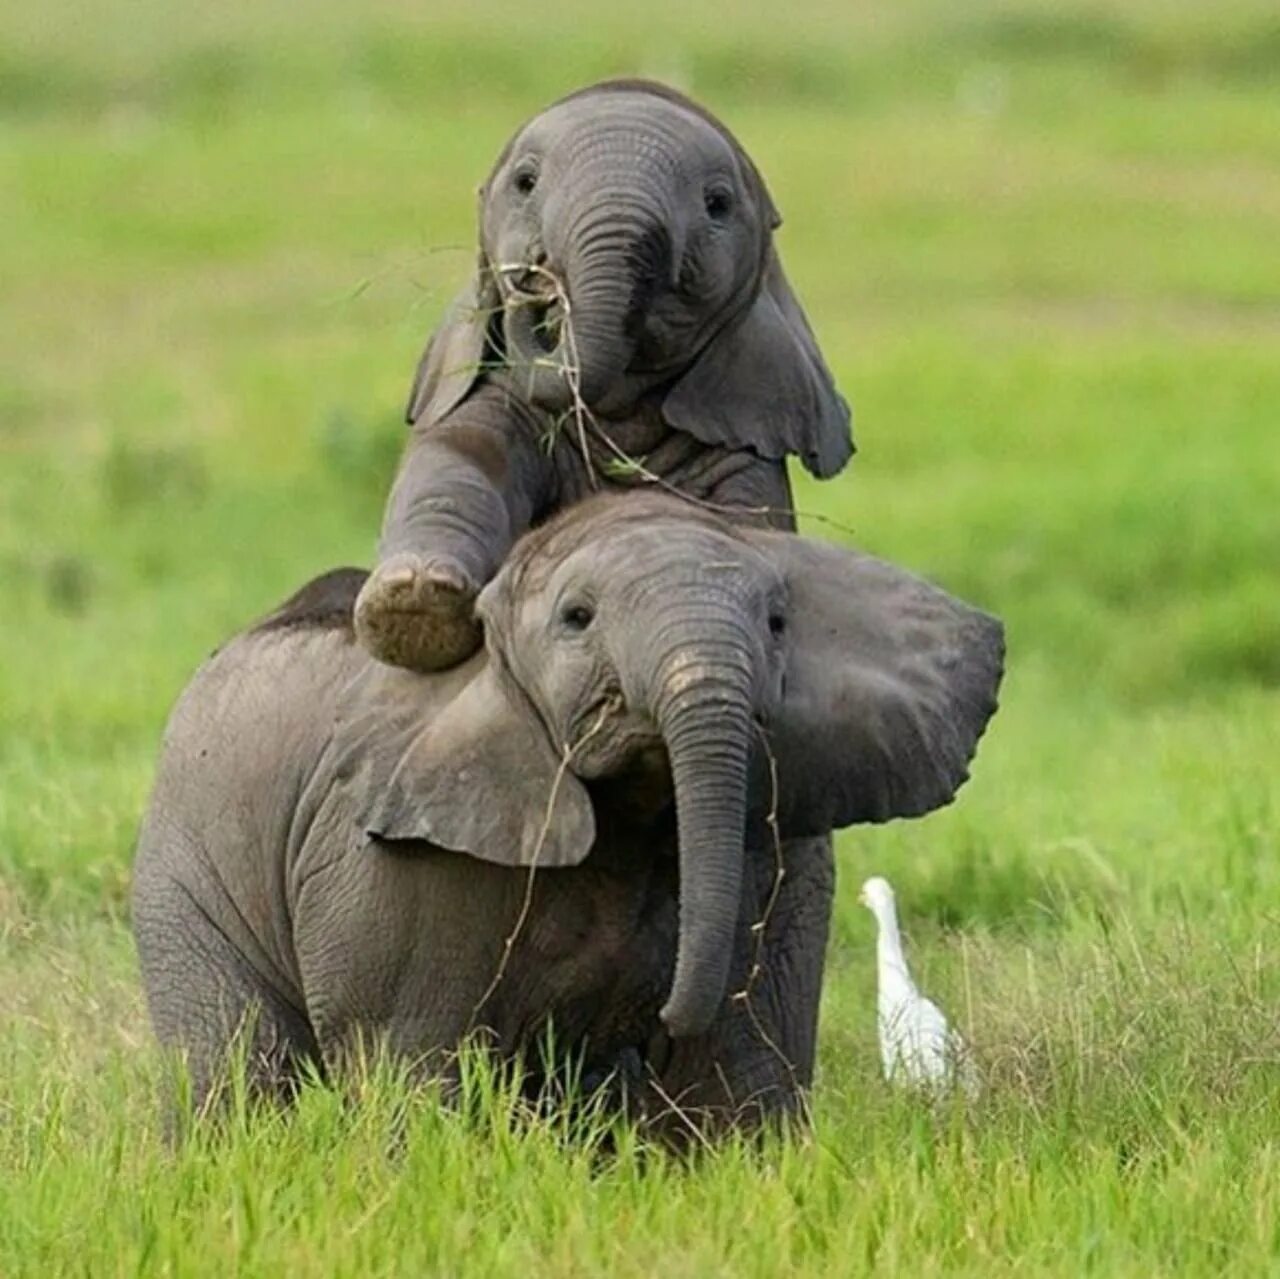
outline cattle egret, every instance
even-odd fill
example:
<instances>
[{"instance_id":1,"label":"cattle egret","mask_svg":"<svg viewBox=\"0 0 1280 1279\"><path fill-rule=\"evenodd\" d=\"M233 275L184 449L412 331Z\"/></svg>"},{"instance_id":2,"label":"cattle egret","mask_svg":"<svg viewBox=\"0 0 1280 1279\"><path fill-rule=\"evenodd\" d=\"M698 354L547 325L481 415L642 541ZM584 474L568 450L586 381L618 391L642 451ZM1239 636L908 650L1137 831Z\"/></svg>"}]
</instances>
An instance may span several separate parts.
<instances>
[{"instance_id":1,"label":"cattle egret","mask_svg":"<svg viewBox=\"0 0 1280 1279\"><path fill-rule=\"evenodd\" d=\"M875 916L878 927L877 952L877 1002L880 1048L885 1077L893 1083L904 1084L937 1093L955 1086L972 1098L977 1093L979 1081L974 1065L958 1032L951 1028L939 1007L918 992L909 972L902 948L893 889L885 879L876 876L864 882L859 899Z\"/></svg>"}]
</instances>

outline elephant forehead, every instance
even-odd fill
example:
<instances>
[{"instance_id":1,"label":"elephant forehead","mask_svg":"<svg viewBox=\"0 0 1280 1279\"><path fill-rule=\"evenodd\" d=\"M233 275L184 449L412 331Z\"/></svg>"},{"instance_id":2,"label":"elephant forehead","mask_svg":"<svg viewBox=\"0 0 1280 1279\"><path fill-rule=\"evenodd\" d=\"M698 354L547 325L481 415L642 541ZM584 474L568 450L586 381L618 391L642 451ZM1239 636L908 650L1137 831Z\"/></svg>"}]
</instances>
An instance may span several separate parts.
<instances>
[{"instance_id":1,"label":"elephant forehead","mask_svg":"<svg viewBox=\"0 0 1280 1279\"><path fill-rule=\"evenodd\" d=\"M550 574L549 585L553 594L577 585L603 596L615 587L627 593L647 587L660 592L687 586L706 588L721 584L740 590L743 583L757 583L767 588L776 577L770 562L730 532L680 521L658 521L645 525L632 525L573 550Z\"/></svg>"},{"instance_id":2,"label":"elephant forehead","mask_svg":"<svg viewBox=\"0 0 1280 1279\"><path fill-rule=\"evenodd\" d=\"M677 103L640 91L617 91L612 93L572 99L555 105L531 121L517 137L517 145L548 147L570 142L585 133L598 134L615 127L649 135L679 149L694 148L731 159L733 151L729 141L707 121L691 110Z\"/></svg>"},{"instance_id":3,"label":"elephant forehead","mask_svg":"<svg viewBox=\"0 0 1280 1279\"><path fill-rule=\"evenodd\" d=\"M480 596L480 613L500 612L517 601L532 601L553 587L557 595L571 580L598 593L612 583L631 583L638 574L660 574L663 567L731 562L754 565L765 578L779 578L773 561L721 518L686 501L661 493L639 491L622 496L616 493L600 494L562 512L522 537L495 579Z\"/></svg>"}]
</instances>

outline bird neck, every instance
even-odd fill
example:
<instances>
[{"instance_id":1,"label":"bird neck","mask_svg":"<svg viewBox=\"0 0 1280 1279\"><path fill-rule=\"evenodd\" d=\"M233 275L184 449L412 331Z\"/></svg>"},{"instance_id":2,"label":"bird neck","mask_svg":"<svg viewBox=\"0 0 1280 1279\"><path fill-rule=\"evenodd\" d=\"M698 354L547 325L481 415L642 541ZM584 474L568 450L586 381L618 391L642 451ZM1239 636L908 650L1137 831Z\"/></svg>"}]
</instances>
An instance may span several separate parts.
<instances>
[{"instance_id":1,"label":"bird neck","mask_svg":"<svg viewBox=\"0 0 1280 1279\"><path fill-rule=\"evenodd\" d=\"M890 908L880 916L877 943L877 958L882 996L890 997L915 990L908 970L902 947L901 938L895 912Z\"/></svg>"}]
</instances>

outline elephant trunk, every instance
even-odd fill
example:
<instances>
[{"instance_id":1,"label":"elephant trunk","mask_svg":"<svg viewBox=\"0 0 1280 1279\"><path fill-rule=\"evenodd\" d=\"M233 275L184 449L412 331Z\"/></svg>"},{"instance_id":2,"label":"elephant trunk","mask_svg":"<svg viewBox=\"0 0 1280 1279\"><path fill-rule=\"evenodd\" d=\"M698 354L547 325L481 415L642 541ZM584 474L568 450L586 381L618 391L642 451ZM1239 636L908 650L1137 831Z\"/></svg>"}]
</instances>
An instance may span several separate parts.
<instances>
[{"instance_id":1,"label":"elephant trunk","mask_svg":"<svg viewBox=\"0 0 1280 1279\"><path fill-rule=\"evenodd\" d=\"M704 614L715 605L704 603L682 622L665 628L667 656L657 677L656 718L669 755L675 794L679 856L679 938L673 985L660 1015L673 1038L706 1033L723 1002L737 931L743 873L748 764L752 726L752 661L749 647L730 606L724 619L709 624ZM709 631L719 636L714 642L705 638Z\"/></svg>"},{"instance_id":2,"label":"elephant trunk","mask_svg":"<svg viewBox=\"0 0 1280 1279\"><path fill-rule=\"evenodd\" d=\"M641 336L644 311L668 269L672 248L658 201L616 192L605 196L596 195L583 215L571 222L561 244L548 236L552 267L561 277L562 299L544 293L531 304L521 303L509 309L507 325L509 356L527 371L531 400L548 411L563 412L574 406L575 393L587 407L596 408L628 371Z\"/></svg>"}]
</instances>

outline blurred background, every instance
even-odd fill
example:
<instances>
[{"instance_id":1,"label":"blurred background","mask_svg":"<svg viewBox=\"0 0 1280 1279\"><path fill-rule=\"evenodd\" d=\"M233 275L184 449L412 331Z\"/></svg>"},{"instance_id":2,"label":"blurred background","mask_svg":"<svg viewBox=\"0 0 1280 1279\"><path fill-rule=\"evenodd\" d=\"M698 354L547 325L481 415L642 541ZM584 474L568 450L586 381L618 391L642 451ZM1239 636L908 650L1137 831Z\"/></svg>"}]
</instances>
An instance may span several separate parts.
<instances>
[{"instance_id":1,"label":"blurred background","mask_svg":"<svg viewBox=\"0 0 1280 1279\"><path fill-rule=\"evenodd\" d=\"M1280 11L1275 0L793 0L779 4L652 0L640 4L313 0L181 5L169 0L0 0L0 1204L0 1272L336 1273L463 1273L637 1273L706 1274L847 1273L877 1259L899 1273L1265 1273L1276 1261L1280 967ZM759 1170L742 1158L705 1163L695 1179L571 1158L554 1135L520 1145L426 1115L405 1148L397 1101L352 1108L317 1093L298 1125L263 1125L223 1150L169 1151L156 1131L159 1087L126 920L131 854L167 710L191 672L213 648L321 569L371 562L385 492L405 436L401 412L421 345L473 262L475 189L513 128L559 94L617 73L657 76L718 112L756 158L785 217L777 246L855 414L860 454L838 480L796 487L808 532L858 540L1005 618L1011 655L1001 705L958 803L926 820L843 834L819 1047L815 1138ZM939 1122L878 1086L872 925L855 894L873 872L896 883L914 972L971 1039L991 1087L974 1123Z\"/></svg>"},{"instance_id":2,"label":"blurred background","mask_svg":"<svg viewBox=\"0 0 1280 1279\"><path fill-rule=\"evenodd\" d=\"M960 807L926 824L851 838L843 904L870 863L906 879L913 907L941 925L1049 927L1078 899L1158 912L1177 897L1280 908L1273 756L1280 737L1280 13L1273 2L965 3L716 4L660 0L619 10L575 0L550 5L258 0L253 6L2 0L0 46L0 917L119 917L133 839L166 709L193 667L219 642L319 569L371 560L384 493L404 437L401 411L420 346L472 261L475 189L512 128L558 94L609 74L652 75L691 92L723 117L757 159L784 214L779 249L855 413L859 455L842 478L797 489L804 511L836 518L865 546L926 573L1008 619L1011 662L1005 702Z\"/></svg>"}]
</instances>

